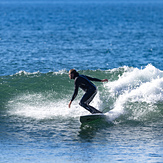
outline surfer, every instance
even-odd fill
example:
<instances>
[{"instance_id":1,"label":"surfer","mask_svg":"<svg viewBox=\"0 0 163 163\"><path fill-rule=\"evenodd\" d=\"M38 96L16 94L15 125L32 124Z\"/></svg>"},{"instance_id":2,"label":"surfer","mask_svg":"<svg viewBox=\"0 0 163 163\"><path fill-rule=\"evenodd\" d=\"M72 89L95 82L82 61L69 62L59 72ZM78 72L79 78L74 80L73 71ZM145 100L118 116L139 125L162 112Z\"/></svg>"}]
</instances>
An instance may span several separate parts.
<instances>
[{"instance_id":1,"label":"surfer","mask_svg":"<svg viewBox=\"0 0 163 163\"><path fill-rule=\"evenodd\" d=\"M104 79L102 80L95 78L90 77L85 75L80 75L75 69L71 69L69 72L69 77L70 79L74 79L75 81L74 80L75 89L72 97L70 101L68 106L69 106L70 109L72 101L76 98L76 95L77 97L79 87L84 91L86 92L83 96L79 104L79 105L83 107L87 110L93 114L96 113L102 113L102 112L89 105L89 104L93 99L95 96L97 92L97 88L96 87L91 81L104 82L108 82L108 79Z\"/></svg>"}]
</instances>

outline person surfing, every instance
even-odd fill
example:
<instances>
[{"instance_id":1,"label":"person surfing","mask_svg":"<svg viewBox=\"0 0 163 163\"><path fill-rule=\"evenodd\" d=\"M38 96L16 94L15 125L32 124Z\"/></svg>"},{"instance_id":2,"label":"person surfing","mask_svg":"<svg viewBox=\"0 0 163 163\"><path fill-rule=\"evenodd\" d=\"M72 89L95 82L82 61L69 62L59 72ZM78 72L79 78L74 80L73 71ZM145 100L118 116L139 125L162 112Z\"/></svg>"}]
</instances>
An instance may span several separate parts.
<instances>
[{"instance_id":1,"label":"person surfing","mask_svg":"<svg viewBox=\"0 0 163 163\"><path fill-rule=\"evenodd\" d=\"M75 69L71 69L69 72L69 77L70 79L74 79L74 83L75 87L73 95L68 105L69 109L71 106L72 102L76 97L78 93L78 89L81 88L85 93L82 98L79 104L79 105L83 107L87 110L93 114L98 113L102 113L102 112L94 108L93 106L89 105L89 104L93 99L95 96L97 92L97 88L96 87L91 81L104 82L108 82L108 79L104 79L102 80L95 78L90 77L85 75L80 75Z\"/></svg>"}]
</instances>

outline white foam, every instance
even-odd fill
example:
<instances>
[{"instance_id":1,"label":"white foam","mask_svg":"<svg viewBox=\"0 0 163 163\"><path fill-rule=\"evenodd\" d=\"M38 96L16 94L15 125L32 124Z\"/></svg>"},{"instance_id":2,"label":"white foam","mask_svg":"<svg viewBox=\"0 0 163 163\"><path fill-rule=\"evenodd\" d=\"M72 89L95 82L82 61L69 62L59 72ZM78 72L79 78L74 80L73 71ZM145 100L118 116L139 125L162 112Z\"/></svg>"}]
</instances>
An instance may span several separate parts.
<instances>
[{"instance_id":1,"label":"white foam","mask_svg":"<svg viewBox=\"0 0 163 163\"><path fill-rule=\"evenodd\" d=\"M40 74L40 72L39 71L35 72L32 73L21 70L22 71L20 71L15 74L14 75L33 75ZM12 76L13 76L13 75L9 75Z\"/></svg>"},{"instance_id":2,"label":"white foam","mask_svg":"<svg viewBox=\"0 0 163 163\"><path fill-rule=\"evenodd\" d=\"M63 69L57 72L53 72L53 74L58 75L59 74L60 75L67 74L69 73L65 70L67 69Z\"/></svg>"},{"instance_id":3,"label":"white foam","mask_svg":"<svg viewBox=\"0 0 163 163\"><path fill-rule=\"evenodd\" d=\"M125 104L128 102L140 102L151 103L155 103L159 101L163 101L163 72L157 69L153 66L149 65L144 68L146 69L138 69L136 68L124 73L122 76L119 76L119 79L116 81L108 83L106 86L109 90L111 96L116 96L116 100L114 104L114 109L107 113L111 121L117 118L125 112Z\"/></svg>"},{"instance_id":4,"label":"white foam","mask_svg":"<svg viewBox=\"0 0 163 163\"><path fill-rule=\"evenodd\" d=\"M79 105L79 99L74 100L71 106L71 108L68 108L68 103L70 102L66 99L57 100L53 99L54 100L49 100L45 95L41 94L23 94L23 95L15 97L15 98L8 102L9 113L13 115L16 115L25 117L29 118L28 117L36 119L45 119L60 118L80 118L78 117L82 115L91 114ZM100 104L99 96L98 93L92 103L93 106L98 107Z\"/></svg>"}]
</instances>

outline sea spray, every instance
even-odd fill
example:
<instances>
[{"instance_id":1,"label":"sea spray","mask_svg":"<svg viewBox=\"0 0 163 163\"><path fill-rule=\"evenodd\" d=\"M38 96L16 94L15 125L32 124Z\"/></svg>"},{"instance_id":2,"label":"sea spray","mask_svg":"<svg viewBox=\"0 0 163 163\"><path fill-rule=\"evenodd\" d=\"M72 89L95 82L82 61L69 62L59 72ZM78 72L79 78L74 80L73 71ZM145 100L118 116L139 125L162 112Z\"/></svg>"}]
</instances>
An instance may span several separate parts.
<instances>
[{"instance_id":1,"label":"sea spray","mask_svg":"<svg viewBox=\"0 0 163 163\"><path fill-rule=\"evenodd\" d=\"M7 106L9 109L8 113L14 115L32 118L37 119L54 119L59 117L62 118L66 119L67 118L79 118L80 115L82 115L91 114L83 108L79 106L78 101L79 99L73 102L71 108L68 108L68 98L66 99L62 99L58 100L50 98L49 97L54 95L52 94L47 96L46 94L30 94L26 93L19 96L17 96L13 99L9 101ZM101 102L99 98L99 94L97 94L93 102L92 101L92 105L98 108L99 107Z\"/></svg>"},{"instance_id":2,"label":"sea spray","mask_svg":"<svg viewBox=\"0 0 163 163\"><path fill-rule=\"evenodd\" d=\"M155 112L157 108L153 105L161 101L163 101L163 72L157 69L153 66L149 65L144 68L145 69L140 69L140 70L136 68L126 72L121 76L119 76L119 79L115 81L111 82L109 82L106 86L112 97L115 96L114 108L110 111L107 114L110 120L113 120L124 114L130 113L130 118L133 117L134 119L138 119L141 117L143 117L150 112ZM134 111L133 109L137 110L137 106L139 108L140 112L139 111L135 112ZM143 109L145 111L142 111L142 107ZM131 110L133 110L132 114ZM136 104L139 103L139 105Z\"/></svg>"}]
</instances>

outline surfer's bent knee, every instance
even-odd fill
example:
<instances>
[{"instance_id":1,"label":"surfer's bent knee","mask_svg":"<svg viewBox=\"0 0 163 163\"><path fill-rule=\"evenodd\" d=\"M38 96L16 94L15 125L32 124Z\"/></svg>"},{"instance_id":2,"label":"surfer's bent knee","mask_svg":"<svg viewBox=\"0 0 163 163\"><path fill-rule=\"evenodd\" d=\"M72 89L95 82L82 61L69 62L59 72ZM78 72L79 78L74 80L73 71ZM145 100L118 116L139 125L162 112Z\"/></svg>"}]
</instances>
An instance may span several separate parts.
<instances>
[{"instance_id":1,"label":"surfer's bent knee","mask_svg":"<svg viewBox=\"0 0 163 163\"><path fill-rule=\"evenodd\" d=\"M86 105L84 102L80 101L79 105L83 107Z\"/></svg>"}]
</instances>

